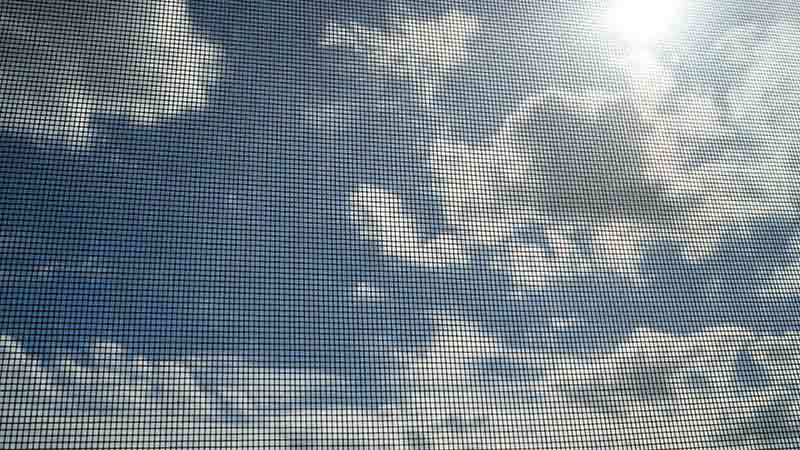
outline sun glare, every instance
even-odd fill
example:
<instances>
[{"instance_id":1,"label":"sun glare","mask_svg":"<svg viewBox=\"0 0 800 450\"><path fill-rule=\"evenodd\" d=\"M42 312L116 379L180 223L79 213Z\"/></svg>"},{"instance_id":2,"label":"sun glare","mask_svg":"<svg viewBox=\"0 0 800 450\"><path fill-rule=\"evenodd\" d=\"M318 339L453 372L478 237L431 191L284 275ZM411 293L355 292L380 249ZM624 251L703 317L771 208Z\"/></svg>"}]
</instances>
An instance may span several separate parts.
<instances>
[{"instance_id":1,"label":"sun glare","mask_svg":"<svg viewBox=\"0 0 800 450\"><path fill-rule=\"evenodd\" d=\"M680 0L655 0L651 1L637 0L616 0L611 2L606 17L606 23L610 32L630 44L643 45L656 43L666 37L675 27L679 14L683 8L684 2Z\"/></svg>"}]
</instances>

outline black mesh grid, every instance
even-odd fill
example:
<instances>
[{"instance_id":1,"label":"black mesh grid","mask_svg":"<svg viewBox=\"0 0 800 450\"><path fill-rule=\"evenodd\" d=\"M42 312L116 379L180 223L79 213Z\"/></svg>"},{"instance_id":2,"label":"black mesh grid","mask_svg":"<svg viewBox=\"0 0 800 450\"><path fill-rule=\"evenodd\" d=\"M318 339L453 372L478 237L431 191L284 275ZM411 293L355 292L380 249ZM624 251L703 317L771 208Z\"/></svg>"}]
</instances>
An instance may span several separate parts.
<instances>
[{"instance_id":1,"label":"black mesh grid","mask_svg":"<svg viewBox=\"0 0 800 450\"><path fill-rule=\"evenodd\" d=\"M3 0L0 8L0 448L319 449L800 449L800 237L798 215L800 76L800 7L789 1L633 0L525 2L485 1L242 1L204 0L40 1Z\"/></svg>"}]
</instances>

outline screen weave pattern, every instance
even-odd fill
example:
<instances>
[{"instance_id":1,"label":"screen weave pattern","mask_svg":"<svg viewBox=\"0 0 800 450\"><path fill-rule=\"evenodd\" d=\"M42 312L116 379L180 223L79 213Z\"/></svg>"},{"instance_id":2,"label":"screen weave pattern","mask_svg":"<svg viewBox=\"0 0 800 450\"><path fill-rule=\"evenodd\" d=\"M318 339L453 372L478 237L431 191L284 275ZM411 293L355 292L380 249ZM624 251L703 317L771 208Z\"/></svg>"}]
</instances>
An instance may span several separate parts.
<instances>
[{"instance_id":1,"label":"screen weave pattern","mask_svg":"<svg viewBox=\"0 0 800 450\"><path fill-rule=\"evenodd\" d=\"M800 3L784 0L556 0L551 1L429 0L0 0L0 449L479 449L644 450L800 449L800 67Z\"/></svg>"}]
</instances>

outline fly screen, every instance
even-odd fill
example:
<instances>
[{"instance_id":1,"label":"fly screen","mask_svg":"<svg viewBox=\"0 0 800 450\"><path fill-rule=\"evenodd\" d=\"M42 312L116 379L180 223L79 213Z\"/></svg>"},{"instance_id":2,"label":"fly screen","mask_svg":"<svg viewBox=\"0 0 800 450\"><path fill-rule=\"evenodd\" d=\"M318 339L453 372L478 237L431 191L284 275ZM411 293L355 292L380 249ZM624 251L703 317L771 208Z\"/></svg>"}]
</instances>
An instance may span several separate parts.
<instances>
[{"instance_id":1,"label":"fly screen","mask_svg":"<svg viewBox=\"0 0 800 450\"><path fill-rule=\"evenodd\" d=\"M735 450L800 449L800 36L800 4L789 0L391 0L0 0L0 449Z\"/></svg>"}]
</instances>

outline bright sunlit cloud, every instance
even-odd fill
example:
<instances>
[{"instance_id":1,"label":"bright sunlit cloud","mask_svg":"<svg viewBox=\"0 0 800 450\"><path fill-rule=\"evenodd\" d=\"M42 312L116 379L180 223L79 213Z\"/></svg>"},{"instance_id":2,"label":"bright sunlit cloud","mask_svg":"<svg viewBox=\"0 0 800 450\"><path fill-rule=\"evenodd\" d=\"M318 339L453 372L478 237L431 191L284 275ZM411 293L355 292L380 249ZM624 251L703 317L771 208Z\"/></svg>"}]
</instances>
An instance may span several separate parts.
<instances>
[{"instance_id":1,"label":"bright sunlit cloud","mask_svg":"<svg viewBox=\"0 0 800 450\"><path fill-rule=\"evenodd\" d=\"M674 30L682 11L685 7L685 3L680 0L656 0L652 1L632 0L616 0L611 3L605 17L605 24L613 34L627 43L634 45L646 45L655 43L668 35Z\"/></svg>"}]
</instances>

